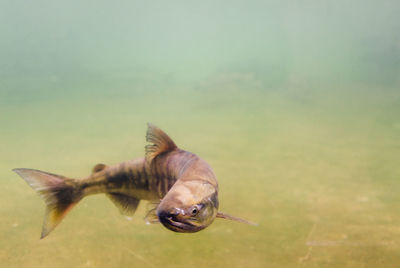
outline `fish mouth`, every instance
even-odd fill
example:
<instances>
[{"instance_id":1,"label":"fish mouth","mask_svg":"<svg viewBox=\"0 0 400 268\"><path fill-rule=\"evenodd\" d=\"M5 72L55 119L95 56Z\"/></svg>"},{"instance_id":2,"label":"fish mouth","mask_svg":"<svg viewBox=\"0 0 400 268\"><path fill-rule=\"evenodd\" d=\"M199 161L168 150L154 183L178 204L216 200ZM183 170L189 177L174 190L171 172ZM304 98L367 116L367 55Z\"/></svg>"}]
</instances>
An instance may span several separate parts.
<instances>
[{"instance_id":1,"label":"fish mouth","mask_svg":"<svg viewBox=\"0 0 400 268\"><path fill-rule=\"evenodd\" d=\"M159 217L160 222L167 228L172 231L176 232L185 233L190 233L197 232L203 229L204 229L204 227L195 225L189 221L179 217L179 215L174 215L166 213L159 213L158 217Z\"/></svg>"}]
</instances>

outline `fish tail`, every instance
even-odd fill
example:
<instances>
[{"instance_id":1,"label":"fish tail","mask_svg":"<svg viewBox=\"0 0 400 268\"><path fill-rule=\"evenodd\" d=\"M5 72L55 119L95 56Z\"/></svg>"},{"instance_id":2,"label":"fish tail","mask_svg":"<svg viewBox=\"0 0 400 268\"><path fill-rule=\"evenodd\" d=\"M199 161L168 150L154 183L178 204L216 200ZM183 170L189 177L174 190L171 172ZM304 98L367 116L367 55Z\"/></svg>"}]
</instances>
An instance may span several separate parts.
<instances>
[{"instance_id":1,"label":"fish tail","mask_svg":"<svg viewBox=\"0 0 400 268\"><path fill-rule=\"evenodd\" d=\"M82 199L83 195L78 186L76 180L53 174L33 169L18 168L12 170L19 175L42 197L46 204L46 211L41 235L41 239L47 236L62 220L69 211Z\"/></svg>"}]
</instances>

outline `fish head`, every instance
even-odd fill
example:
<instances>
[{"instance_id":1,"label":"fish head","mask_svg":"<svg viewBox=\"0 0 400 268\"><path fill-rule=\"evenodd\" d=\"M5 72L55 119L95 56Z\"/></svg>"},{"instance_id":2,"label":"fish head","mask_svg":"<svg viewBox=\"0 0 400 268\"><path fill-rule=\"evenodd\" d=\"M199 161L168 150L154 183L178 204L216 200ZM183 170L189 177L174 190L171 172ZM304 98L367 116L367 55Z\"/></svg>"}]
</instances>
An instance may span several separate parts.
<instances>
[{"instance_id":1,"label":"fish head","mask_svg":"<svg viewBox=\"0 0 400 268\"><path fill-rule=\"evenodd\" d=\"M160 222L167 228L175 232L190 233L197 232L209 226L214 220L217 215L218 209L218 192L216 187L208 183L192 181L175 184L161 202L157 208L157 212L156 212Z\"/></svg>"}]
</instances>

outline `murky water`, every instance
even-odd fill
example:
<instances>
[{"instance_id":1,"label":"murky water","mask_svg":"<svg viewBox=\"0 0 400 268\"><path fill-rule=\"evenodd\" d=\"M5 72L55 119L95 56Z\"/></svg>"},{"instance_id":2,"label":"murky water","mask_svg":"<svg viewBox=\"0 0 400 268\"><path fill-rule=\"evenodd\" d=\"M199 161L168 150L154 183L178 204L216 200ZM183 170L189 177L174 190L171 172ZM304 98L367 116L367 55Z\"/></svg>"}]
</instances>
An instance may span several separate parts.
<instances>
[{"instance_id":1,"label":"murky water","mask_svg":"<svg viewBox=\"0 0 400 268\"><path fill-rule=\"evenodd\" d=\"M43 1L47 7L7 5L5 40L2 51L0 99L0 266L8 267L341 267L396 267L400 261L400 215L400 110L398 25L396 12L400 6L394 2L382 8L385 12L375 9L378 2L359 3L351 0L352 11L337 4L290 5L279 2L219 5L203 2L195 6L183 3L112 6L104 3L92 9L77 2L62 6ZM17 167L34 168L76 178L86 176L97 162L113 164L144 155L146 122L152 122L167 132L181 148L196 153L210 163L217 174L220 186L220 210L259 223L257 227L217 219L210 227L196 234L176 234L159 225L145 225L146 204L142 203L132 220L125 219L105 196L92 196L82 200L47 238L39 240L45 204L24 181L10 170Z\"/></svg>"}]
</instances>

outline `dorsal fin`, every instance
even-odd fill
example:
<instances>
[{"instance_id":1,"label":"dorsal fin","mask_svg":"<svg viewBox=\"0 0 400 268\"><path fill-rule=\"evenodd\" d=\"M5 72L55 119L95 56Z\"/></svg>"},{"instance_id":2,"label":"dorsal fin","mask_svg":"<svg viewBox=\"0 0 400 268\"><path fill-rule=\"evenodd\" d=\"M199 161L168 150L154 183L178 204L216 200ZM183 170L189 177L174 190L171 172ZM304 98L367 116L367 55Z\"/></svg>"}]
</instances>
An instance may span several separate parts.
<instances>
[{"instance_id":1,"label":"dorsal fin","mask_svg":"<svg viewBox=\"0 0 400 268\"><path fill-rule=\"evenodd\" d=\"M146 141L152 144L146 145L145 149L146 153L146 159L149 163L150 162L159 154L172 151L177 148L177 147L170 137L167 134L157 127L150 123L148 123L148 127L146 135Z\"/></svg>"},{"instance_id":2,"label":"dorsal fin","mask_svg":"<svg viewBox=\"0 0 400 268\"><path fill-rule=\"evenodd\" d=\"M101 171L107 167L105 164L100 163L98 164L97 164L93 167L92 172L92 174Z\"/></svg>"}]
</instances>

